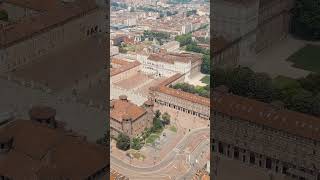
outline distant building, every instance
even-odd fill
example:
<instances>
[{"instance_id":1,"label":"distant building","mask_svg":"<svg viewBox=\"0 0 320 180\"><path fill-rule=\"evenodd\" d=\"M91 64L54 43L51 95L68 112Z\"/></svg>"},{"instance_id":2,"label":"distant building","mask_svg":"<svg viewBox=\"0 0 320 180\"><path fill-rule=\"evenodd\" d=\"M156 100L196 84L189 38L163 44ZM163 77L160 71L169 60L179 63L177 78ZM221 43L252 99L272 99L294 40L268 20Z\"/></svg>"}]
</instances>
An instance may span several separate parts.
<instances>
[{"instance_id":1,"label":"distant building","mask_svg":"<svg viewBox=\"0 0 320 180\"><path fill-rule=\"evenodd\" d=\"M141 134L146 128L152 127L153 119L153 102L149 101L145 102L145 104L141 107L136 105L129 101L125 95L121 95L118 100L112 100L110 103L110 127L111 131L110 132L111 136L117 137L119 133L124 133L130 137L134 137Z\"/></svg>"},{"instance_id":2,"label":"distant building","mask_svg":"<svg viewBox=\"0 0 320 180\"><path fill-rule=\"evenodd\" d=\"M147 59L142 59L141 58L143 67L141 70L147 74L151 74L155 76L156 77L168 77L173 76L173 75L178 73L182 74L186 74L186 76L192 76L200 71L202 60L201 56L197 54L185 53L167 53L162 52L158 53L153 53L149 55Z\"/></svg>"},{"instance_id":3,"label":"distant building","mask_svg":"<svg viewBox=\"0 0 320 180\"><path fill-rule=\"evenodd\" d=\"M160 48L165 50L167 52L176 52L178 51L180 47L180 43L177 41L170 41L170 42L163 44Z\"/></svg>"}]
</instances>

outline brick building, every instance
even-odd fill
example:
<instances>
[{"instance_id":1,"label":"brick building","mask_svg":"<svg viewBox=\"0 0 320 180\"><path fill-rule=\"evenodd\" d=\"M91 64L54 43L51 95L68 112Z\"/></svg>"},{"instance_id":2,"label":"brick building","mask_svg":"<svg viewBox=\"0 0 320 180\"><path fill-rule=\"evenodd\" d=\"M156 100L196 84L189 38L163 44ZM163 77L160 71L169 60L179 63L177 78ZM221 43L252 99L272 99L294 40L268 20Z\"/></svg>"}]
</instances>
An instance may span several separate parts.
<instances>
[{"instance_id":1,"label":"brick building","mask_svg":"<svg viewBox=\"0 0 320 180\"><path fill-rule=\"evenodd\" d=\"M159 105L164 106L165 106L178 110L181 112L205 119L210 119L210 99L193 94L185 92L180 90L174 89L169 87L169 85L184 81L185 76L180 74L176 74L158 85L150 88L151 92L150 96L151 96L153 101Z\"/></svg>"},{"instance_id":2,"label":"brick building","mask_svg":"<svg viewBox=\"0 0 320 180\"><path fill-rule=\"evenodd\" d=\"M14 180L17 179L41 179L45 180L54 179L65 180L69 179L76 180L102 179L107 173L108 164L107 147L92 143L87 142L85 138L71 131L67 131L61 126L51 126L60 123L55 121L55 110L48 107L34 107L30 112L31 120L22 120L18 119L5 123L0 126L0 179Z\"/></svg>"},{"instance_id":3,"label":"brick building","mask_svg":"<svg viewBox=\"0 0 320 180\"><path fill-rule=\"evenodd\" d=\"M248 167L259 169L270 173L279 175L287 179L312 180L320 180L320 119L315 117L300 113L287 110L278 106L265 103L230 94L226 88L218 88L213 92L214 102L212 115L213 119L211 141L214 161L212 166L215 168L219 167L218 157L222 157L243 163ZM216 171L212 171L214 176L222 178L219 174L215 174ZM248 177L239 177L241 179Z\"/></svg>"},{"instance_id":4,"label":"brick building","mask_svg":"<svg viewBox=\"0 0 320 180\"><path fill-rule=\"evenodd\" d=\"M152 127L153 119L153 102L147 100L142 107L136 105L129 101L125 95L121 95L118 100L112 100L110 103L110 130L111 128L110 135L116 137L117 137L119 133L123 133L128 135L130 137L134 137L141 134L146 128Z\"/></svg>"}]
</instances>

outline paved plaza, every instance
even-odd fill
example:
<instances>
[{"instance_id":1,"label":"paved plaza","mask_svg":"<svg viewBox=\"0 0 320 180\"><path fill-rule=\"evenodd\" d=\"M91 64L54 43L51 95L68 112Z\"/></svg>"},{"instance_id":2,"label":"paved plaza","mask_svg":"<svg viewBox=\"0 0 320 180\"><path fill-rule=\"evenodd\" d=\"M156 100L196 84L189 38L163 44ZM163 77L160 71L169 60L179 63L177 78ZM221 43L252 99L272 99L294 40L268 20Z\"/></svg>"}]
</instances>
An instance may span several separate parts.
<instances>
[{"instance_id":1,"label":"paved plaza","mask_svg":"<svg viewBox=\"0 0 320 180\"><path fill-rule=\"evenodd\" d=\"M201 81L202 78L206 76L206 75L199 72L199 73L196 74L191 77L193 78L186 78L185 82L191 84L195 86L204 86L208 85L204 83Z\"/></svg>"},{"instance_id":2,"label":"paved plaza","mask_svg":"<svg viewBox=\"0 0 320 180\"><path fill-rule=\"evenodd\" d=\"M172 132L168 129L165 130L167 137L160 137L160 145L156 147L145 145L139 152L146 157L144 160L132 159L129 158L124 151L117 149L114 141L112 144L112 151L111 156L112 162L111 167L115 169L119 172L124 173L131 179L142 179L146 178L159 179L191 179L198 169L202 168L210 158L209 133L209 121L195 118L191 118L191 115L179 113L175 110L155 106L155 108L160 110L162 113L167 112L171 115L171 124L177 128L177 133Z\"/></svg>"},{"instance_id":3,"label":"paved plaza","mask_svg":"<svg viewBox=\"0 0 320 180\"><path fill-rule=\"evenodd\" d=\"M271 77L275 77L280 75L289 77L294 78L298 78L303 77L309 74L311 72L293 67L292 66L293 63L287 60L290 56L305 46L307 42L300 40L295 39L289 35L287 38L274 45L258 54L254 61L242 65L252 68L255 72L263 72L268 73Z\"/></svg>"}]
</instances>

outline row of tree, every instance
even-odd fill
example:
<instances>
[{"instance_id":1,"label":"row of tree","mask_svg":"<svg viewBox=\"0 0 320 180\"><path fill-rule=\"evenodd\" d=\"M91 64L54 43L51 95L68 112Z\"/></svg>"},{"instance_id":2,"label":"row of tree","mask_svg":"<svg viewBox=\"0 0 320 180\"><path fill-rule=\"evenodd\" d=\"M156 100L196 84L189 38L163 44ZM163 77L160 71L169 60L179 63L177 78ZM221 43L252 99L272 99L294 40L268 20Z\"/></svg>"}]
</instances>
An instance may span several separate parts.
<instances>
[{"instance_id":1,"label":"row of tree","mask_svg":"<svg viewBox=\"0 0 320 180\"><path fill-rule=\"evenodd\" d=\"M295 8L293 9L292 30L293 34L304 39L311 40L320 40L320 5L319 0L295 0Z\"/></svg>"},{"instance_id":2,"label":"row of tree","mask_svg":"<svg viewBox=\"0 0 320 180\"><path fill-rule=\"evenodd\" d=\"M163 32L158 32L145 30L142 37L142 40L145 40L147 38L152 41L154 39L156 39L160 44L161 45L165 42L170 38L170 34Z\"/></svg>"},{"instance_id":3,"label":"row of tree","mask_svg":"<svg viewBox=\"0 0 320 180\"><path fill-rule=\"evenodd\" d=\"M190 0L170 0L166 3L173 4L184 4L189 3L192 1Z\"/></svg>"},{"instance_id":4,"label":"row of tree","mask_svg":"<svg viewBox=\"0 0 320 180\"><path fill-rule=\"evenodd\" d=\"M128 5L124 3L112 2L111 1L111 6L114 7L126 9L128 8Z\"/></svg>"},{"instance_id":5,"label":"row of tree","mask_svg":"<svg viewBox=\"0 0 320 180\"><path fill-rule=\"evenodd\" d=\"M209 49L205 49L198 46L197 42L193 41L191 32L190 34L189 32L188 34L176 36L175 40L179 42L180 44L180 46L186 46L186 51L194 52L203 54L202 61L203 59L203 62L201 66L201 70L200 71L205 74L210 74L210 51Z\"/></svg>"},{"instance_id":6,"label":"row of tree","mask_svg":"<svg viewBox=\"0 0 320 180\"><path fill-rule=\"evenodd\" d=\"M8 13L4 10L0 10L0 20L4 21L8 21Z\"/></svg>"},{"instance_id":7,"label":"row of tree","mask_svg":"<svg viewBox=\"0 0 320 180\"><path fill-rule=\"evenodd\" d=\"M190 10L186 12L186 16L188 17L192 15L196 15L197 14L197 10Z\"/></svg>"},{"instance_id":8,"label":"row of tree","mask_svg":"<svg viewBox=\"0 0 320 180\"><path fill-rule=\"evenodd\" d=\"M180 90L194 94L196 94L203 97L210 98L210 89L209 85L203 87L199 86L195 86L187 83L178 83L172 86L172 85L169 86L175 89L180 89Z\"/></svg>"},{"instance_id":9,"label":"row of tree","mask_svg":"<svg viewBox=\"0 0 320 180\"><path fill-rule=\"evenodd\" d=\"M213 83L212 88L222 85L227 86L232 93L241 96L256 99L256 100L268 103L279 101L283 103L284 107L291 110L309 114L311 115L320 116L320 74L311 74L304 78L297 79L293 79L281 77L276 78L272 79L268 74L262 73L255 73L250 69L246 67L238 67L233 69L213 69L213 79L214 79Z\"/></svg>"}]
</instances>

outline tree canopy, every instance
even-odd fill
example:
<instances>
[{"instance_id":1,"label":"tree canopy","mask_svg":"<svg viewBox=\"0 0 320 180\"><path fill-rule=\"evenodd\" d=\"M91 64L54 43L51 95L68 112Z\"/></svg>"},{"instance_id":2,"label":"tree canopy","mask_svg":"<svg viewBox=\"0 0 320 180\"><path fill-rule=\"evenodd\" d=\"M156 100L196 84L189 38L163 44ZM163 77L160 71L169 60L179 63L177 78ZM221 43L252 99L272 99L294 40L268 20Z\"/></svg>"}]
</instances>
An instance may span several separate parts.
<instances>
[{"instance_id":1,"label":"tree canopy","mask_svg":"<svg viewBox=\"0 0 320 180\"><path fill-rule=\"evenodd\" d=\"M129 149L130 147L130 137L128 135L121 133L118 136L116 146L118 148L125 151Z\"/></svg>"},{"instance_id":2,"label":"tree canopy","mask_svg":"<svg viewBox=\"0 0 320 180\"><path fill-rule=\"evenodd\" d=\"M295 35L304 39L309 40L319 40L320 38L320 5L319 0L296 0L295 2L295 6L293 11L292 30Z\"/></svg>"},{"instance_id":3,"label":"tree canopy","mask_svg":"<svg viewBox=\"0 0 320 180\"><path fill-rule=\"evenodd\" d=\"M283 77L278 77L273 79L269 77L269 75L262 73L257 73L246 67L238 67L233 69L213 69L213 79L214 79L212 87L214 88L219 86L224 85L228 87L231 93L241 96L250 98L267 103L270 103L278 101L283 102L285 107L291 110L318 116L320 115L320 74L311 74L304 78L296 79L287 78Z\"/></svg>"},{"instance_id":4,"label":"tree canopy","mask_svg":"<svg viewBox=\"0 0 320 180\"><path fill-rule=\"evenodd\" d=\"M0 10L0 20L4 21L8 21L8 13L4 10Z\"/></svg>"}]
</instances>

